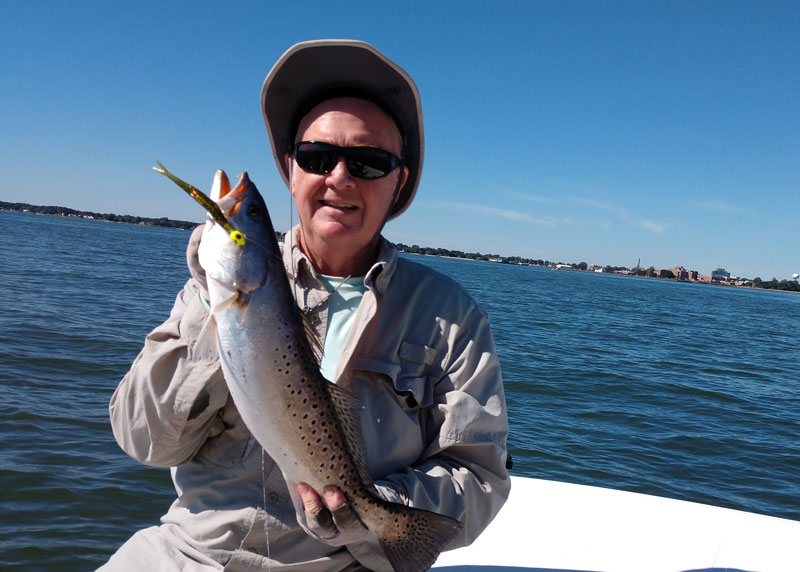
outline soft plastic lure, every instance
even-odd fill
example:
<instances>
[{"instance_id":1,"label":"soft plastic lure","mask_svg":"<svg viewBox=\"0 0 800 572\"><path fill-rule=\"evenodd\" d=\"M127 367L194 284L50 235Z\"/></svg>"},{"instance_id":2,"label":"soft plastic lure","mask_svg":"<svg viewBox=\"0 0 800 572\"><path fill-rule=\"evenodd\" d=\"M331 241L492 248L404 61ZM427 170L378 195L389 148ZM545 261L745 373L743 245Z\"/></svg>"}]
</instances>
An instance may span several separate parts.
<instances>
[{"instance_id":1,"label":"soft plastic lure","mask_svg":"<svg viewBox=\"0 0 800 572\"><path fill-rule=\"evenodd\" d=\"M215 221L228 231L231 239L240 247L244 245L245 241L245 237L243 233L233 228L218 205L211 198L195 187L177 177L168 171L161 162L157 161L159 168L153 166L153 170L169 178L186 192L200 204L212 217Z\"/></svg>"}]
</instances>

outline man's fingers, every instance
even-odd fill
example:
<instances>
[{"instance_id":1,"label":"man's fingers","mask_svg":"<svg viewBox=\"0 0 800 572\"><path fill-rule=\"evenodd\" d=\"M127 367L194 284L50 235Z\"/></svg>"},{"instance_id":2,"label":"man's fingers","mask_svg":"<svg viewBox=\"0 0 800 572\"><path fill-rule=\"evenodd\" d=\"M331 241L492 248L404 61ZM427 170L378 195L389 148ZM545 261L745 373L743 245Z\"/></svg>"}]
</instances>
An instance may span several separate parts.
<instances>
[{"instance_id":1,"label":"man's fingers","mask_svg":"<svg viewBox=\"0 0 800 572\"><path fill-rule=\"evenodd\" d=\"M321 496L311 487L306 482L297 484L297 491L303 504L304 512L298 515L298 521L308 533L334 546L339 546L358 542L364 539L368 532L353 509L347 502L345 495L336 487L332 486L325 487Z\"/></svg>"},{"instance_id":2,"label":"man's fingers","mask_svg":"<svg viewBox=\"0 0 800 572\"><path fill-rule=\"evenodd\" d=\"M303 503L305 511L310 514L315 515L321 512L325 507L323 504L322 500L315 490L305 483L298 483L297 490Z\"/></svg>"},{"instance_id":3,"label":"man's fingers","mask_svg":"<svg viewBox=\"0 0 800 572\"><path fill-rule=\"evenodd\" d=\"M342 492L337 487L329 486L324 489L323 494L323 500L328 509L333 510L339 509L346 504L346 498Z\"/></svg>"}]
</instances>

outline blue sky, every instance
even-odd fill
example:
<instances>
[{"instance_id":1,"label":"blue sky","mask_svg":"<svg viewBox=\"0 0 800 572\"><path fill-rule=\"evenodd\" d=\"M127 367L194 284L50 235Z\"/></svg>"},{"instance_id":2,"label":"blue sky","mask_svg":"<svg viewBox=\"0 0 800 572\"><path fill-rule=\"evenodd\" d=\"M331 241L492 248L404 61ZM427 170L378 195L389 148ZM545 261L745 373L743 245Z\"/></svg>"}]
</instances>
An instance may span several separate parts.
<instances>
[{"instance_id":1,"label":"blue sky","mask_svg":"<svg viewBox=\"0 0 800 572\"><path fill-rule=\"evenodd\" d=\"M403 66L416 80L423 100L427 150L421 186L413 207L384 231L395 242L569 262L668 268L679 265L707 274L719 265L741 277L789 278L800 266L800 2L747 1L593 2L395 2L75 2L0 0L4 23L0 46L0 200L56 205L101 212L201 220L204 214L182 191L150 170L157 160L200 188L209 189L216 168L235 175L246 169L264 195L278 230L288 228L291 205L273 162L259 107L260 86L273 62L295 41L326 37L368 40Z\"/></svg>"}]
</instances>

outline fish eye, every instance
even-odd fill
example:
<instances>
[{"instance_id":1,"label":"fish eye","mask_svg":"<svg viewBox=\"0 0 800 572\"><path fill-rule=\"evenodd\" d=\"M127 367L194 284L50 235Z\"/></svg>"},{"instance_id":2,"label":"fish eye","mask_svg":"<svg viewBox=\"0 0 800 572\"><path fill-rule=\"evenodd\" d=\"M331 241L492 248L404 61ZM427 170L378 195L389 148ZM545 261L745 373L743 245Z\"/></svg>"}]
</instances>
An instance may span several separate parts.
<instances>
[{"instance_id":1,"label":"fish eye","mask_svg":"<svg viewBox=\"0 0 800 572\"><path fill-rule=\"evenodd\" d=\"M261 212L257 205L252 204L248 207L247 212L248 216L253 219L259 219L261 216Z\"/></svg>"}]
</instances>

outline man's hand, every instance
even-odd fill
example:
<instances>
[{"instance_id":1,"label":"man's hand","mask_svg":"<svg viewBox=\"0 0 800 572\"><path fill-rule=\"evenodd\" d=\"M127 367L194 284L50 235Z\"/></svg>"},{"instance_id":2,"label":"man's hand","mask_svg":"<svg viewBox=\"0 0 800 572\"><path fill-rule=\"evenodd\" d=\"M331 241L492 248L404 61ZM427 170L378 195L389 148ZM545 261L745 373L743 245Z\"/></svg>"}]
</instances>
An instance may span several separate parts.
<instances>
[{"instance_id":1,"label":"man's hand","mask_svg":"<svg viewBox=\"0 0 800 572\"><path fill-rule=\"evenodd\" d=\"M346 497L338 488L331 486L325 487L322 497L306 483L298 483L297 490L303 504L303 513L298 515L298 521L308 533L329 545L338 546L350 544L366 540L369 535L369 530L362 524L357 515L347 503Z\"/></svg>"},{"instance_id":2,"label":"man's hand","mask_svg":"<svg viewBox=\"0 0 800 572\"><path fill-rule=\"evenodd\" d=\"M319 496L314 489L307 484L301 482L298 486L298 491L303 502L304 507L307 513L317 514L324 509L335 510L340 508L346 504L346 498L342 492L336 487L330 486L325 488L323 492L323 497Z\"/></svg>"}]
</instances>

